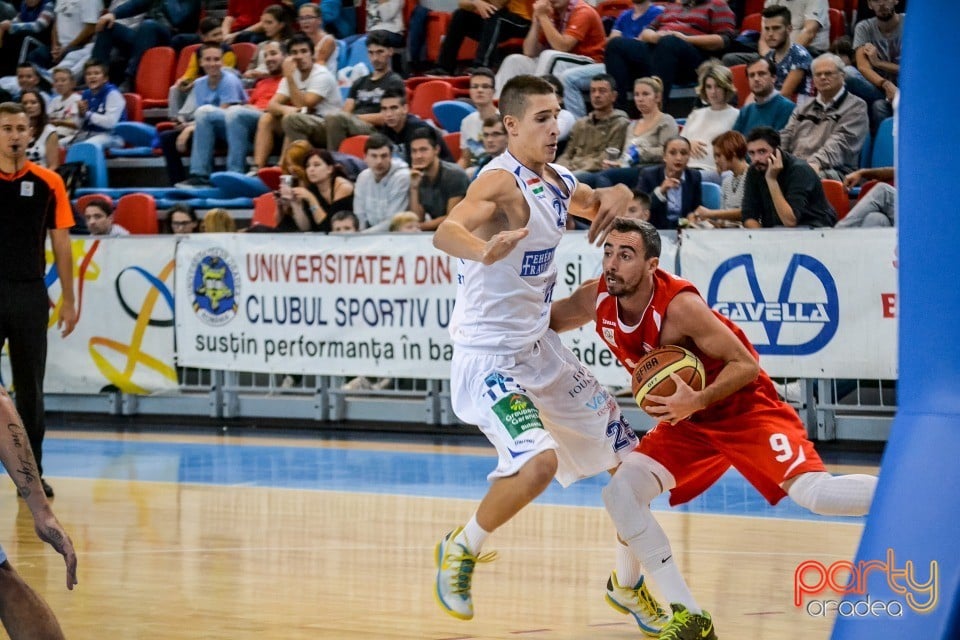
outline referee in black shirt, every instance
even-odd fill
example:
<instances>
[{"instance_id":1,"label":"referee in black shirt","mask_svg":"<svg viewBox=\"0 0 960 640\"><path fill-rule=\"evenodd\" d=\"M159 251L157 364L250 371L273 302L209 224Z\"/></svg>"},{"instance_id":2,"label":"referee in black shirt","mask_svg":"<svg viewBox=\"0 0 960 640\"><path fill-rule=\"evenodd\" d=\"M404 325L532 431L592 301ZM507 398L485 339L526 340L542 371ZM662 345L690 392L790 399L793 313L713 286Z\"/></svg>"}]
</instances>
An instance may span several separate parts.
<instances>
[{"instance_id":1,"label":"referee in black shirt","mask_svg":"<svg viewBox=\"0 0 960 640\"><path fill-rule=\"evenodd\" d=\"M16 407L24 422L45 494L52 498L53 490L42 478L42 446L45 429L43 389L50 304L45 283L45 238L49 234L63 294L57 324L65 337L71 333L77 321L73 284L73 254L68 231L74 221L66 190L60 176L27 160L25 154L30 138L29 120L19 103L0 102L0 345L7 340L16 396Z\"/></svg>"}]
</instances>

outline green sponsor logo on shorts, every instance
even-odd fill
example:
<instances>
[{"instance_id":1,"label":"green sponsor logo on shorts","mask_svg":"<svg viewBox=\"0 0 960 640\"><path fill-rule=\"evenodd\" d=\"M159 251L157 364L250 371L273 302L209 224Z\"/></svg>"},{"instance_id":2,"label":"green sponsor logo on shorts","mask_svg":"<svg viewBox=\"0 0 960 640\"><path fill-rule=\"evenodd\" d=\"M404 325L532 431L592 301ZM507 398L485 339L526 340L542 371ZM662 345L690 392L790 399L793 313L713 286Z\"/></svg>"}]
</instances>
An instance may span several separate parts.
<instances>
[{"instance_id":1,"label":"green sponsor logo on shorts","mask_svg":"<svg viewBox=\"0 0 960 640\"><path fill-rule=\"evenodd\" d=\"M527 430L543 427L538 410L527 396L515 393L502 398L492 406L493 410L514 439Z\"/></svg>"}]
</instances>

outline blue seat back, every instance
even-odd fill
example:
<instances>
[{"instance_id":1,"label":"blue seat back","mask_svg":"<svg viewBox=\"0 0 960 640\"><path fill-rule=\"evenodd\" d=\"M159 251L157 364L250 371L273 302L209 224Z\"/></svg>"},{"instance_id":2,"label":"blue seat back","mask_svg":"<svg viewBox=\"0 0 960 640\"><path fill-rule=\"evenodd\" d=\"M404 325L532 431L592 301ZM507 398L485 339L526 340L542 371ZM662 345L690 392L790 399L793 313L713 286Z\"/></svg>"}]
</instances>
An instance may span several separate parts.
<instances>
[{"instance_id":1,"label":"blue seat back","mask_svg":"<svg viewBox=\"0 0 960 640\"><path fill-rule=\"evenodd\" d=\"M70 145L64 162L81 162L86 165L88 176L86 187L105 190L108 186L108 176L105 156L102 148L98 145L87 142L78 142Z\"/></svg>"},{"instance_id":2,"label":"blue seat back","mask_svg":"<svg viewBox=\"0 0 960 640\"><path fill-rule=\"evenodd\" d=\"M344 66L349 67L363 62L372 73L373 68L367 53L366 36L355 40L350 46L346 61Z\"/></svg>"},{"instance_id":3,"label":"blue seat back","mask_svg":"<svg viewBox=\"0 0 960 640\"><path fill-rule=\"evenodd\" d=\"M471 113L475 112L476 108L462 101L454 100L445 100L437 102L432 105L432 111L435 119L442 129L450 133L460 132L461 123L464 118Z\"/></svg>"},{"instance_id":4,"label":"blue seat back","mask_svg":"<svg viewBox=\"0 0 960 640\"><path fill-rule=\"evenodd\" d=\"M703 181L701 184L701 199L703 206L709 209L720 209L722 202L722 194L721 187L715 183Z\"/></svg>"},{"instance_id":5,"label":"blue seat back","mask_svg":"<svg viewBox=\"0 0 960 640\"><path fill-rule=\"evenodd\" d=\"M873 144L871 156L871 167L875 168L880 167L892 167L894 163L893 118L887 118L880 123Z\"/></svg>"}]
</instances>

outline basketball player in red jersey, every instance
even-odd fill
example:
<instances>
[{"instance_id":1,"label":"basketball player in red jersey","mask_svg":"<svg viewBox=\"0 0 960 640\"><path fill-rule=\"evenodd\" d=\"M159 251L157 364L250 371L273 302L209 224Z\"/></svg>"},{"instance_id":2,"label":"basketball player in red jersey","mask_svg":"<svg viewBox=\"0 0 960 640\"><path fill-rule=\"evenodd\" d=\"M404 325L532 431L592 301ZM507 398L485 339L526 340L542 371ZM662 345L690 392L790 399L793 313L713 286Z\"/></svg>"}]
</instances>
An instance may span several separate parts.
<instances>
[{"instance_id":1,"label":"basketball player in red jersey","mask_svg":"<svg viewBox=\"0 0 960 640\"><path fill-rule=\"evenodd\" d=\"M646 396L657 404L647 411L661 422L641 439L637 454L624 461L602 494L621 537L641 560L648 575L671 602L678 630L664 629L660 638L700 638L696 630L707 626L678 572L663 578L661 565L672 564L672 552L665 534L650 512L649 502L663 491L671 491L670 504L683 504L707 490L732 465L773 505L787 495L812 512L825 515L862 515L868 512L877 478L860 474L834 477L826 471L794 409L779 399L768 375L758 365L758 354L740 328L727 318L710 309L693 284L658 268L661 243L656 227L642 220L618 218L604 244L603 277L586 282L567 299L553 302L550 327L558 332L573 329L593 320L602 339L632 375L636 363L648 352L664 345L678 345L696 353L706 368L706 386L696 392L674 374L677 390L672 396ZM630 503L629 496L639 497L640 509L632 513L616 506Z\"/></svg>"}]
</instances>

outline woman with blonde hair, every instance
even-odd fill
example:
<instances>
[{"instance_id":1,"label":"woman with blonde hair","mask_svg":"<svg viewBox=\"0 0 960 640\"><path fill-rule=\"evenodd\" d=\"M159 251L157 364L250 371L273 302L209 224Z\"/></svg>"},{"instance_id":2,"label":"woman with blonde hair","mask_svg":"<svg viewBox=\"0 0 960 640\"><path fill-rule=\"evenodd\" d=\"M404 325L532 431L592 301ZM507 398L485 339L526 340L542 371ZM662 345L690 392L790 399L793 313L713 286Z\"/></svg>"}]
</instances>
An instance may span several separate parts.
<instances>
[{"instance_id":1,"label":"woman with blonde hair","mask_svg":"<svg viewBox=\"0 0 960 640\"><path fill-rule=\"evenodd\" d=\"M417 232L421 231L420 226L420 219L418 215L411 211L403 211L394 215L390 222L389 229L390 232Z\"/></svg>"},{"instance_id":2,"label":"woman with blonde hair","mask_svg":"<svg viewBox=\"0 0 960 640\"><path fill-rule=\"evenodd\" d=\"M679 133L678 125L672 116L661 111L663 94L663 84L656 76L637 79L634 84L634 100L641 117L631 122L626 134L622 155L616 160L604 160L603 164L606 170L597 175L593 180L583 180L591 187L606 187L615 184L625 184L632 188L637 182L642 167L661 163L663 159L663 151L665 142Z\"/></svg>"},{"instance_id":3,"label":"woman with blonde hair","mask_svg":"<svg viewBox=\"0 0 960 640\"><path fill-rule=\"evenodd\" d=\"M702 64L698 69L698 83L697 94L700 100L708 106L694 109L687 118L682 135L691 142L691 159L688 167L701 170L704 180L721 185L721 180L713 153L713 140L722 134L732 130L740 111L729 104L736 93L732 72L713 59Z\"/></svg>"},{"instance_id":4,"label":"woman with blonde hair","mask_svg":"<svg viewBox=\"0 0 960 640\"><path fill-rule=\"evenodd\" d=\"M204 232L213 233L231 233L237 230L236 223L233 217L224 208L216 208L208 211L204 217L201 225Z\"/></svg>"}]
</instances>

